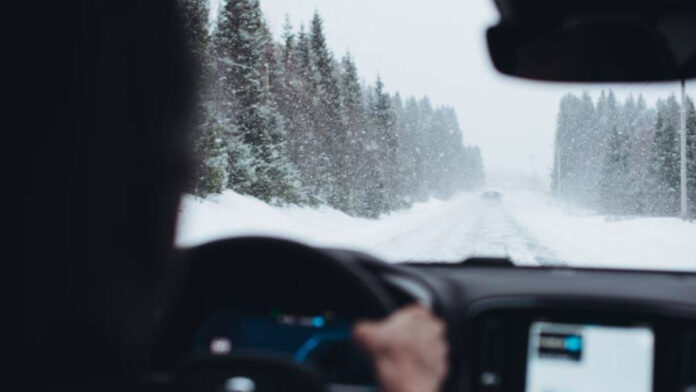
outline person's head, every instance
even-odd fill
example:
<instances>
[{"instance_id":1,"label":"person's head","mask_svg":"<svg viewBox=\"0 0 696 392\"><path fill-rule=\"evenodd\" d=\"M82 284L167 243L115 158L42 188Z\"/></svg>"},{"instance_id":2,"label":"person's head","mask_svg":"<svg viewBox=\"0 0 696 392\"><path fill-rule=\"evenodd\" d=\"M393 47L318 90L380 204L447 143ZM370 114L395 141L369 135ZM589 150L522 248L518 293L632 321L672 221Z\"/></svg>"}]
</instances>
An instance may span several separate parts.
<instances>
[{"instance_id":1,"label":"person's head","mask_svg":"<svg viewBox=\"0 0 696 392\"><path fill-rule=\"evenodd\" d=\"M195 67L188 52L175 2L139 0L101 1L72 0L34 4L35 10L23 21L19 45L22 62L16 81L17 99L30 115L21 126L26 135L21 161L22 343L28 351L39 352L56 373L69 377L71 372L88 374L104 360L117 362L132 355L153 316L159 288L172 247L179 197L186 181L189 125L195 101Z\"/></svg>"}]
</instances>

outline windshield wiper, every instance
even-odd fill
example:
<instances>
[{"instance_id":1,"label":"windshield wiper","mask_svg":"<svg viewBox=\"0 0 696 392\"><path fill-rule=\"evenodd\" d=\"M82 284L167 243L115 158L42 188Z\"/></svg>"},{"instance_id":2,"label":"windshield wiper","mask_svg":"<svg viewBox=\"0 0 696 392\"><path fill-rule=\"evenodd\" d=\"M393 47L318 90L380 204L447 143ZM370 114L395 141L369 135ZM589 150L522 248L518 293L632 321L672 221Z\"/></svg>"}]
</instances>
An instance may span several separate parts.
<instances>
[{"instance_id":1,"label":"windshield wiper","mask_svg":"<svg viewBox=\"0 0 696 392\"><path fill-rule=\"evenodd\" d=\"M513 261L507 258L489 257L474 257L464 260L458 264L469 266L499 267L515 267Z\"/></svg>"}]
</instances>

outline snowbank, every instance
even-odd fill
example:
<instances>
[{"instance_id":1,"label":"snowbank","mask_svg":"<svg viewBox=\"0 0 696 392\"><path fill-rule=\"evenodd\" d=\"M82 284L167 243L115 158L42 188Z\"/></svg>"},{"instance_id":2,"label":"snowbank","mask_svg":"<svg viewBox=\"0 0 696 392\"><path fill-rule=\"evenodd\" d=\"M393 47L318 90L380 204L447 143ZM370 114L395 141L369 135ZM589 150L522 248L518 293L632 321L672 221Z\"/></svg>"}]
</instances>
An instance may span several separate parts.
<instances>
[{"instance_id":1,"label":"snowbank","mask_svg":"<svg viewBox=\"0 0 696 392\"><path fill-rule=\"evenodd\" d=\"M696 270L696 224L676 218L624 218L598 215L589 211L560 204L551 198L528 192L521 192L507 202L507 207L513 217L524 224L526 229L536 238L541 238L546 246L555 250L559 258L573 265L626 267L631 266L650 269L675 269Z\"/></svg>"},{"instance_id":2,"label":"snowbank","mask_svg":"<svg viewBox=\"0 0 696 392\"><path fill-rule=\"evenodd\" d=\"M342 247L364 251L390 261L459 261L473 255L508 256L518 263L534 265L559 262L580 266L696 270L696 224L673 218L646 218L619 220L594 214L588 211L561 204L541 193L531 192L505 192L501 203L483 200L479 194L463 193L447 201L433 200L415 205L409 209L392 213L375 220L352 217L328 207L315 208L294 206L284 207L271 206L259 200L229 191L209 199L202 199L191 196L184 197L177 240L178 245L186 247L221 238L246 235L261 235L285 238L317 246Z\"/></svg>"},{"instance_id":3,"label":"snowbank","mask_svg":"<svg viewBox=\"0 0 696 392\"><path fill-rule=\"evenodd\" d=\"M231 191L227 191L220 195L205 199L188 195L183 198L177 241L178 246L193 246L213 240L235 236L258 235L279 237L317 246L336 247L346 247L379 254L386 257L383 252L374 249L404 228L424 225L440 209L447 206L447 202L435 200L425 203L416 204L408 210L396 212L382 216L379 220L352 217L344 213L325 206L317 208L292 206L282 207L272 206L250 196L244 196Z\"/></svg>"}]
</instances>

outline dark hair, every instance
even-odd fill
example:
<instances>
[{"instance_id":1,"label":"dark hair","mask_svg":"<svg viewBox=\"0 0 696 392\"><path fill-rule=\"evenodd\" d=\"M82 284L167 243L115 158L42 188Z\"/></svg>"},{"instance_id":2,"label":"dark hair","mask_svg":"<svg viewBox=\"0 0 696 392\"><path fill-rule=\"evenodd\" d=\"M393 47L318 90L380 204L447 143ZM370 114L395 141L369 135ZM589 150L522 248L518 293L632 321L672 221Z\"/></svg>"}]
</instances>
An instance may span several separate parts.
<instances>
[{"instance_id":1,"label":"dark hair","mask_svg":"<svg viewBox=\"0 0 696 392\"><path fill-rule=\"evenodd\" d=\"M19 125L27 140L22 140L20 165L22 280L21 347L37 377L62 378L119 372L139 363L140 351L145 351L147 327L152 321L160 287L172 249L179 195L186 181L188 158L187 133L195 97L195 67L188 52L174 1L133 0L105 1L70 0L32 3L37 9L24 14L17 44L19 64L12 94L28 114Z\"/></svg>"}]
</instances>

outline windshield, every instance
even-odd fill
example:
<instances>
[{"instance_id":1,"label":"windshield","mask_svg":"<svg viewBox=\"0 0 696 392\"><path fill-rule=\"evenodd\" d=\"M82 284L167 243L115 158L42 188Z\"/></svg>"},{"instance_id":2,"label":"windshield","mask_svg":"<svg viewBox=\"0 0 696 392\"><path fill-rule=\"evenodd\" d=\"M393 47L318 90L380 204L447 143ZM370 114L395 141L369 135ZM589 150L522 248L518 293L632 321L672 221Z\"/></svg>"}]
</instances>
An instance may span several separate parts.
<instances>
[{"instance_id":1,"label":"windshield","mask_svg":"<svg viewBox=\"0 0 696 392\"><path fill-rule=\"evenodd\" d=\"M522 81L497 74L488 58L484 30L498 20L493 1L315 0L180 0L186 11L192 49L201 64L202 88L194 144L197 166L181 208L177 244L187 247L230 236L265 235L288 238L309 244L361 250L391 261L455 262L474 256L509 257L517 264L696 270L696 112L691 98L696 82L686 81L684 94L680 83L632 84L558 84Z\"/></svg>"}]
</instances>

